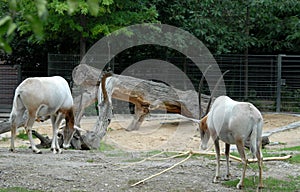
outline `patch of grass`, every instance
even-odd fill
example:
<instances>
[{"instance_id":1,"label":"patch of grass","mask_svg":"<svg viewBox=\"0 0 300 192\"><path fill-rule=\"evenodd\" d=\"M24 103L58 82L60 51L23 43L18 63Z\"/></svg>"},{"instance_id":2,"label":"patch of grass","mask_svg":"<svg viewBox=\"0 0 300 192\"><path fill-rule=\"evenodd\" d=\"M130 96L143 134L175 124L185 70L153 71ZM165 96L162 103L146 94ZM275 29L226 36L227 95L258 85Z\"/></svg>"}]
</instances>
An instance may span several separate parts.
<instances>
[{"instance_id":1,"label":"patch of grass","mask_svg":"<svg viewBox=\"0 0 300 192\"><path fill-rule=\"evenodd\" d=\"M300 163L300 154L296 154L298 155L293 155L292 158L288 159L288 162L291 163Z\"/></svg>"},{"instance_id":2,"label":"patch of grass","mask_svg":"<svg viewBox=\"0 0 300 192\"><path fill-rule=\"evenodd\" d=\"M28 136L25 130L23 130L19 132L17 136L17 138L24 140L29 140ZM32 136L33 138L37 138L33 135Z\"/></svg>"},{"instance_id":3,"label":"patch of grass","mask_svg":"<svg viewBox=\"0 0 300 192\"><path fill-rule=\"evenodd\" d=\"M161 153L161 151L159 150L153 150L148 152L147 151L147 156L151 156Z\"/></svg>"},{"instance_id":4,"label":"patch of grass","mask_svg":"<svg viewBox=\"0 0 300 192\"><path fill-rule=\"evenodd\" d=\"M293 146L295 147L291 147L280 149L282 151L300 151L300 146Z\"/></svg>"},{"instance_id":5,"label":"patch of grass","mask_svg":"<svg viewBox=\"0 0 300 192\"><path fill-rule=\"evenodd\" d=\"M17 136L17 138L24 140L28 140L28 138L27 133L23 130L19 132Z\"/></svg>"},{"instance_id":6,"label":"patch of grass","mask_svg":"<svg viewBox=\"0 0 300 192\"><path fill-rule=\"evenodd\" d=\"M40 190L30 190L25 188L19 187L11 187L13 188L0 189L0 192L43 192Z\"/></svg>"},{"instance_id":7,"label":"patch of grass","mask_svg":"<svg viewBox=\"0 0 300 192\"><path fill-rule=\"evenodd\" d=\"M277 150L275 151L271 151L264 149L263 148L262 153L264 158L267 157L277 157L288 155L285 153L281 153ZM252 158L252 154L248 149L246 150L245 150L247 157L248 158ZM229 154L237 157L240 157L239 153L237 152L232 152Z\"/></svg>"},{"instance_id":8,"label":"patch of grass","mask_svg":"<svg viewBox=\"0 0 300 192\"><path fill-rule=\"evenodd\" d=\"M110 145L105 143L106 142L101 141L100 144L99 151L103 152L106 151L111 151L115 149L114 147Z\"/></svg>"},{"instance_id":9,"label":"patch of grass","mask_svg":"<svg viewBox=\"0 0 300 192\"><path fill-rule=\"evenodd\" d=\"M92 163L94 162L94 159L89 159L85 162Z\"/></svg>"},{"instance_id":10,"label":"patch of grass","mask_svg":"<svg viewBox=\"0 0 300 192\"><path fill-rule=\"evenodd\" d=\"M281 180L270 177L265 179L263 179L264 189L263 191L270 191L274 192L276 191L280 192L283 191L287 192L288 191L293 192L298 190L300 186L300 176L296 177L289 177L289 179L285 180ZM248 192L256 191L258 183L258 177L251 176L253 177L249 177L245 178L244 183L244 187L243 191ZM237 184L239 181L239 179L235 179L237 180L227 181L221 183L231 188L235 188Z\"/></svg>"}]
</instances>

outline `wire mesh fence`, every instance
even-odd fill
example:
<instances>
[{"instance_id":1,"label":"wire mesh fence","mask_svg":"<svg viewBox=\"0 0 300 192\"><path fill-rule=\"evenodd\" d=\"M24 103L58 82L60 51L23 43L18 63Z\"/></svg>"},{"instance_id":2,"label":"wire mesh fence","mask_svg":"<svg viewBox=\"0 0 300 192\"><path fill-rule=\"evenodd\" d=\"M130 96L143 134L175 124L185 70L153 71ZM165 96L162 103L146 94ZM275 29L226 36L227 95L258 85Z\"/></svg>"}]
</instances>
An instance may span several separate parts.
<instances>
[{"instance_id":1,"label":"wire mesh fence","mask_svg":"<svg viewBox=\"0 0 300 192\"><path fill-rule=\"evenodd\" d=\"M245 55L215 55L214 57L218 64L221 71L231 70L224 77L227 95L239 101L249 101L255 104L260 110L265 111L300 112L300 56L276 55L248 55L246 58ZM48 54L48 75L59 75L64 76L67 80L71 82L72 69L81 61L79 55ZM198 68L190 59L182 57L166 57L166 61L167 61L175 65L187 75L194 86L195 90L198 90L198 85L202 75ZM134 63L121 63L119 61L111 63L113 69L120 73L127 67ZM182 84L182 79L177 76L172 76L171 70L167 78L174 78L174 82L178 81L178 84ZM210 94L208 88L203 90L205 94ZM161 69L157 69L158 74Z\"/></svg>"},{"instance_id":2,"label":"wire mesh fence","mask_svg":"<svg viewBox=\"0 0 300 192\"><path fill-rule=\"evenodd\" d=\"M69 54L48 54L48 76L53 76L57 75L62 76L69 82L70 85L72 82L72 70L78 65L80 61L80 57L79 55Z\"/></svg>"},{"instance_id":3,"label":"wire mesh fence","mask_svg":"<svg viewBox=\"0 0 300 192\"><path fill-rule=\"evenodd\" d=\"M255 104L260 110L264 111L291 112L295 113L300 112L300 55L250 55L246 57L243 55L214 55L215 58L222 72L230 70L224 77L226 87L227 95L239 101L249 101ZM0 71L0 113L11 111L14 90L21 81L26 77L26 73L19 67L1 64ZM64 76L72 87L72 71L74 67L80 63L80 55L48 54L48 76L59 75ZM166 57L166 61L172 63L186 74L194 86L194 89L197 90L202 74L196 65L187 58L181 57ZM112 69L121 73L127 67L134 63L123 63L119 60L116 62L111 62ZM178 82L181 86L183 79L173 74L171 70L167 78L173 78L173 82ZM31 76L37 76L41 74L40 69L35 73L30 72ZM210 94L208 87L202 91L207 94ZM161 72L161 69L157 68L157 73Z\"/></svg>"}]
</instances>

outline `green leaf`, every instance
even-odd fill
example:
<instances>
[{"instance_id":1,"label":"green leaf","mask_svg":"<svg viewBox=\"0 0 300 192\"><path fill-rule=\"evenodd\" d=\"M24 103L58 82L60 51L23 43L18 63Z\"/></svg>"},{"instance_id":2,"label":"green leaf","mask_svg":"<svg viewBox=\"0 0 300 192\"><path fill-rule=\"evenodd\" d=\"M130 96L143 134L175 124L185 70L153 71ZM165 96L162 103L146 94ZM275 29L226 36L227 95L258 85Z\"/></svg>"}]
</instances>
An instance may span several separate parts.
<instances>
[{"instance_id":1,"label":"green leaf","mask_svg":"<svg viewBox=\"0 0 300 192\"><path fill-rule=\"evenodd\" d=\"M2 35L6 33L7 33L8 27L9 29L9 25L12 21L12 18L10 16L6 16L0 20L0 35Z\"/></svg>"},{"instance_id":2,"label":"green leaf","mask_svg":"<svg viewBox=\"0 0 300 192\"><path fill-rule=\"evenodd\" d=\"M38 17L31 15L27 15L26 18L27 20L30 24L31 28L35 35L38 40L41 40L43 37L43 25L41 21Z\"/></svg>"},{"instance_id":3,"label":"green leaf","mask_svg":"<svg viewBox=\"0 0 300 192\"><path fill-rule=\"evenodd\" d=\"M68 0L67 2L69 7L69 11L68 9L69 14L70 14L74 13L77 8L78 8L78 0Z\"/></svg>"},{"instance_id":4,"label":"green leaf","mask_svg":"<svg viewBox=\"0 0 300 192\"><path fill-rule=\"evenodd\" d=\"M99 9L99 4L98 0L87 0L88 8L89 8L89 12L90 12L92 16L97 16Z\"/></svg>"},{"instance_id":5,"label":"green leaf","mask_svg":"<svg viewBox=\"0 0 300 192\"><path fill-rule=\"evenodd\" d=\"M0 39L0 49L3 49L6 53L10 54L12 52L12 48L11 47L7 41L1 38Z\"/></svg>"},{"instance_id":6,"label":"green leaf","mask_svg":"<svg viewBox=\"0 0 300 192\"><path fill-rule=\"evenodd\" d=\"M9 16L7 16L3 17L0 21L0 26L2 26L6 24L12 20L13 19Z\"/></svg>"},{"instance_id":7,"label":"green leaf","mask_svg":"<svg viewBox=\"0 0 300 192\"><path fill-rule=\"evenodd\" d=\"M9 7L9 9L15 11L16 11L17 7L17 1L15 0L10 0L8 1Z\"/></svg>"},{"instance_id":8,"label":"green leaf","mask_svg":"<svg viewBox=\"0 0 300 192\"><path fill-rule=\"evenodd\" d=\"M9 25L7 32L7 36L9 36L14 32L17 27L18 26L14 23L12 21Z\"/></svg>"},{"instance_id":9,"label":"green leaf","mask_svg":"<svg viewBox=\"0 0 300 192\"><path fill-rule=\"evenodd\" d=\"M109 5L113 4L114 1L112 0L103 0L102 3L104 5Z\"/></svg>"},{"instance_id":10,"label":"green leaf","mask_svg":"<svg viewBox=\"0 0 300 192\"><path fill-rule=\"evenodd\" d=\"M47 1L45 0L35 0L36 7L37 7L39 19L40 18L46 17L48 13L47 8Z\"/></svg>"}]
</instances>

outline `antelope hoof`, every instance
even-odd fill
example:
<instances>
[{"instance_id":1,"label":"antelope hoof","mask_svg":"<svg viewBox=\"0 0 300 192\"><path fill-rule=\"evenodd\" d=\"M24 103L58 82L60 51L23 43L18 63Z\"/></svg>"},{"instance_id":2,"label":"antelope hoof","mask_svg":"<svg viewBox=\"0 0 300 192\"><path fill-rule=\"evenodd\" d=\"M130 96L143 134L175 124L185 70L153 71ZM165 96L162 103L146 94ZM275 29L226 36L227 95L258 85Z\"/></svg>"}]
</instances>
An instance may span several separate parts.
<instances>
[{"instance_id":1,"label":"antelope hoof","mask_svg":"<svg viewBox=\"0 0 300 192\"><path fill-rule=\"evenodd\" d=\"M226 181L230 180L231 176L231 174L228 174L227 176L226 174L224 180Z\"/></svg>"},{"instance_id":2,"label":"antelope hoof","mask_svg":"<svg viewBox=\"0 0 300 192\"><path fill-rule=\"evenodd\" d=\"M264 188L264 186L263 185L259 185L258 187L258 191L262 191L260 190Z\"/></svg>"},{"instance_id":3,"label":"antelope hoof","mask_svg":"<svg viewBox=\"0 0 300 192\"><path fill-rule=\"evenodd\" d=\"M56 153L61 154L62 152L62 151L60 148L55 150L58 152Z\"/></svg>"},{"instance_id":4,"label":"antelope hoof","mask_svg":"<svg viewBox=\"0 0 300 192\"><path fill-rule=\"evenodd\" d=\"M51 148L52 153L55 154L61 154L62 152L63 151L59 148Z\"/></svg>"},{"instance_id":5,"label":"antelope hoof","mask_svg":"<svg viewBox=\"0 0 300 192\"><path fill-rule=\"evenodd\" d=\"M213 180L213 183L219 183L220 179L220 177L219 176L215 176Z\"/></svg>"},{"instance_id":6,"label":"antelope hoof","mask_svg":"<svg viewBox=\"0 0 300 192\"><path fill-rule=\"evenodd\" d=\"M38 150L34 150L34 153L37 154L42 154L42 151Z\"/></svg>"},{"instance_id":7,"label":"antelope hoof","mask_svg":"<svg viewBox=\"0 0 300 192\"><path fill-rule=\"evenodd\" d=\"M63 144L63 148L66 150L70 148L72 146L69 144Z\"/></svg>"},{"instance_id":8,"label":"antelope hoof","mask_svg":"<svg viewBox=\"0 0 300 192\"><path fill-rule=\"evenodd\" d=\"M51 148L52 153L54 154L58 153L57 152L55 148Z\"/></svg>"},{"instance_id":9,"label":"antelope hoof","mask_svg":"<svg viewBox=\"0 0 300 192\"><path fill-rule=\"evenodd\" d=\"M16 150L14 149L9 149L10 152L16 153Z\"/></svg>"},{"instance_id":10,"label":"antelope hoof","mask_svg":"<svg viewBox=\"0 0 300 192\"><path fill-rule=\"evenodd\" d=\"M244 186L240 183L238 183L236 187L238 189L242 189L243 187Z\"/></svg>"}]
</instances>

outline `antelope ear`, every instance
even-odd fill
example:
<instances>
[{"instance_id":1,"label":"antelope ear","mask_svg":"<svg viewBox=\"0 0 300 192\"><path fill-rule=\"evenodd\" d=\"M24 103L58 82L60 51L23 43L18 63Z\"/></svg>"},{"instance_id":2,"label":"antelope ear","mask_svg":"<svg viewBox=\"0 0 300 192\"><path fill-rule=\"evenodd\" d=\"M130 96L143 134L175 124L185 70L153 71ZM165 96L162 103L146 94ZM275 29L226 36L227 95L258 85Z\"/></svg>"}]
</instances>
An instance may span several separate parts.
<instances>
[{"instance_id":1,"label":"antelope ear","mask_svg":"<svg viewBox=\"0 0 300 192\"><path fill-rule=\"evenodd\" d=\"M208 130L207 123L207 116L206 116L204 117L203 117L200 123L201 124L200 128L201 126L201 130L206 132Z\"/></svg>"}]
</instances>

